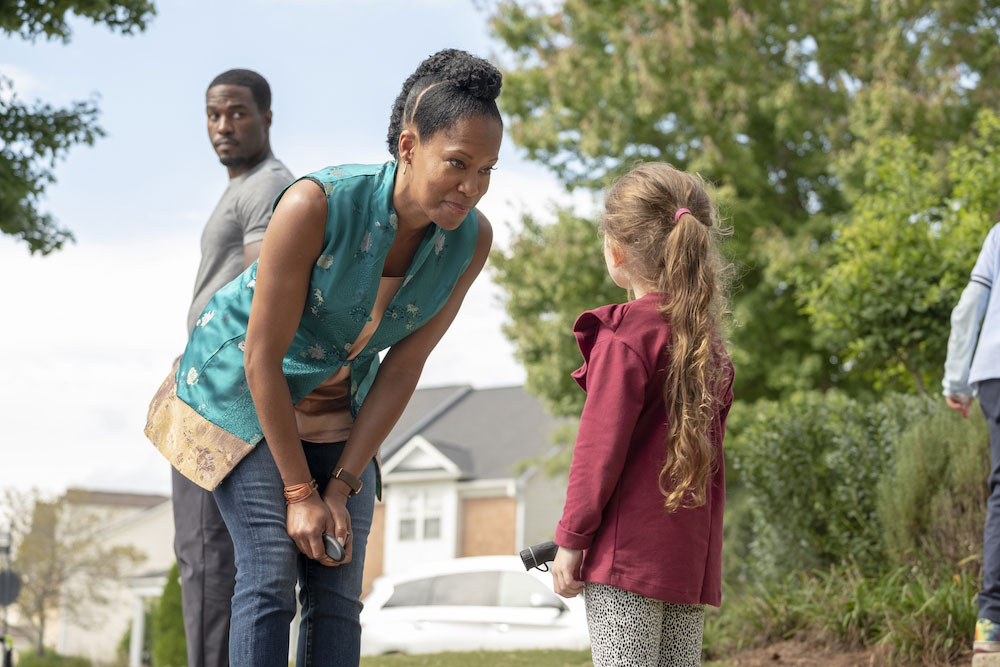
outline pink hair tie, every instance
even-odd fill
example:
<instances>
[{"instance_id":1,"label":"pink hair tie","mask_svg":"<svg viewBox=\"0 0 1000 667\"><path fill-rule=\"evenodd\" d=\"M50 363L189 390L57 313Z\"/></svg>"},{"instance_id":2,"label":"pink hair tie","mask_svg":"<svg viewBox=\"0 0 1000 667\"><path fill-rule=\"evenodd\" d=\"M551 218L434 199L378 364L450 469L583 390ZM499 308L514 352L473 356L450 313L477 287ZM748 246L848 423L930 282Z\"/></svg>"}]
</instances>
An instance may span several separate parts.
<instances>
[{"instance_id":1,"label":"pink hair tie","mask_svg":"<svg viewBox=\"0 0 1000 667\"><path fill-rule=\"evenodd\" d=\"M686 208L679 208L675 214L675 224L678 222L682 215L687 214L691 214L690 210Z\"/></svg>"}]
</instances>

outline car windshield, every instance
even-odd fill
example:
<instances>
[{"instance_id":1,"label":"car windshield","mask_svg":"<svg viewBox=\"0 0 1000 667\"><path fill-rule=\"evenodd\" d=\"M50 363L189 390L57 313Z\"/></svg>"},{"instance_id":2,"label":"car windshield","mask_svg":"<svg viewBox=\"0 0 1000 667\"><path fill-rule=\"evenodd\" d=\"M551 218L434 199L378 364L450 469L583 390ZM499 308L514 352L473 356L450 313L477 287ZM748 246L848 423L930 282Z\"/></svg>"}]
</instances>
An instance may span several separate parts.
<instances>
[{"instance_id":1,"label":"car windshield","mask_svg":"<svg viewBox=\"0 0 1000 667\"><path fill-rule=\"evenodd\" d=\"M481 571L441 575L412 580L396 584L390 597L382 608L425 606L487 606L520 607L556 606L565 609L547 586L529 574L516 572Z\"/></svg>"},{"instance_id":2,"label":"car windshield","mask_svg":"<svg viewBox=\"0 0 1000 667\"><path fill-rule=\"evenodd\" d=\"M429 606L496 606L498 602L498 593L500 572L492 571L483 571L442 575L395 584L392 596L382 607Z\"/></svg>"}]
</instances>

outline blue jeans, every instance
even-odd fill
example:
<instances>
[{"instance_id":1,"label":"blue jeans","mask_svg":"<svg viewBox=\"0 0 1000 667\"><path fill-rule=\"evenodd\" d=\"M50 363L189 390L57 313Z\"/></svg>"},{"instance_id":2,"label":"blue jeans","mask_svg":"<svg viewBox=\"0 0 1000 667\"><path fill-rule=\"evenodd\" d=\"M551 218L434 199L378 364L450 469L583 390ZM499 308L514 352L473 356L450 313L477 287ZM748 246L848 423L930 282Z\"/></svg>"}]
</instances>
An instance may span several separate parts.
<instances>
[{"instance_id":1,"label":"blue jeans","mask_svg":"<svg viewBox=\"0 0 1000 667\"><path fill-rule=\"evenodd\" d=\"M216 501L233 539L237 571L229 643L231 667L264 667L288 665L289 626L295 614L295 584L300 584L301 620L295 667L326 666L357 666L360 658L360 599L365 551L374 507L375 464L371 461L362 474L363 489L348 500L354 553L350 564L327 568L302 554L287 533L283 483L266 442L261 441L214 491ZM343 450L344 443L324 444L303 443L308 464L322 494L329 480L329 474Z\"/></svg>"},{"instance_id":2,"label":"blue jeans","mask_svg":"<svg viewBox=\"0 0 1000 667\"><path fill-rule=\"evenodd\" d=\"M991 455L991 473L988 480L990 494L987 503L987 514L984 533L983 578L983 587L978 596L979 616L1000 623L1000 378L978 382L978 394L980 406L986 419L989 431Z\"/></svg>"}]
</instances>

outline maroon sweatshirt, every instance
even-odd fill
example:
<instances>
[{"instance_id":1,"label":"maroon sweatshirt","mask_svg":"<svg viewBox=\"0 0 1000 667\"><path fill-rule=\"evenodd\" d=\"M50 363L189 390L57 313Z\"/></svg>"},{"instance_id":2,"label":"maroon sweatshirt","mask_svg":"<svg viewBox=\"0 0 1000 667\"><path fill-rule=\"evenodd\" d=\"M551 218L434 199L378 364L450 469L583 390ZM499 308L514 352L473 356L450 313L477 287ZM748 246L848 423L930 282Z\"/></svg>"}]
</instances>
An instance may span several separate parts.
<instances>
[{"instance_id":1,"label":"maroon sweatshirt","mask_svg":"<svg viewBox=\"0 0 1000 667\"><path fill-rule=\"evenodd\" d=\"M667 514L657 480L665 457L666 415L663 396L664 371L668 358L666 347L671 332L655 308L662 295L654 293L624 304L605 306L582 314L573 327L585 364L572 375L587 393L573 456L565 507L555 535L555 543L566 548L585 550L581 571L581 580L608 584L652 598L679 604L721 604L721 552L725 489L722 445L727 415L732 402L732 367L728 356L723 358L728 374L711 436L717 448L718 466L710 475L705 505L697 508L683 508Z\"/></svg>"}]
</instances>

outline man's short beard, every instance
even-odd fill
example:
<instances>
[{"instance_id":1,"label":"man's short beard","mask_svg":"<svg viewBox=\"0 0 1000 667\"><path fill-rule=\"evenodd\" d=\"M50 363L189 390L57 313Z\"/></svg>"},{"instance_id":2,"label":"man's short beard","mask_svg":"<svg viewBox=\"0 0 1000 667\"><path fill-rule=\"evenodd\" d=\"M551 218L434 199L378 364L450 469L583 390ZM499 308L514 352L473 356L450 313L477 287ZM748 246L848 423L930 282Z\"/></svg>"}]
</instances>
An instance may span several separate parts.
<instances>
[{"instance_id":1,"label":"man's short beard","mask_svg":"<svg viewBox=\"0 0 1000 667\"><path fill-rule=\"evenodd\" d=\"M250 158L246 156L231 156L227 157L220 157L220 163L228 168L244 166L250 162Z\"/></svg>"}]
</instances>

